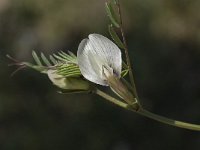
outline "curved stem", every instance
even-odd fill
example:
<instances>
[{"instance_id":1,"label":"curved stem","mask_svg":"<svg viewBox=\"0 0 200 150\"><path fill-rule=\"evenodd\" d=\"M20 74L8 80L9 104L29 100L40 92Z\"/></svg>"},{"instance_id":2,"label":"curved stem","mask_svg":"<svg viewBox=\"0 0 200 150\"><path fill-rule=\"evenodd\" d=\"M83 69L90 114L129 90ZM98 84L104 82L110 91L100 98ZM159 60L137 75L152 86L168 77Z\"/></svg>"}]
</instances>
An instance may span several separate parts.
<instances>
[{"instance_id":1,"label":"curved stem","mask_svg":"<svg viewBox=\"0 0 200 150\"><path fill-rule=\"evenodd\" d=\"M155 114L150 112L146 110L141 108L137 113L141 115L145 116L149 118L160 122L166 124L177 127L191 130L200 131L200 125L188 123L184 122L171 119Z\"/></svg>"}]
</instances>

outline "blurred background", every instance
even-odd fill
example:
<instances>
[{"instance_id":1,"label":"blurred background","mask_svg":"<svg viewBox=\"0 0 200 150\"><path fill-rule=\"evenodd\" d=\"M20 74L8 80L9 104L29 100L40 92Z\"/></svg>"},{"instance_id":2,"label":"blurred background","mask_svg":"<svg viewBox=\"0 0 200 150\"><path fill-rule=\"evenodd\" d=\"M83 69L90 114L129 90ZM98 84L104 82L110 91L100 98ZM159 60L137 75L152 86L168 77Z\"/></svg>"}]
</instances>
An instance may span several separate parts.
<instances>
[{"instance_id":1,"label":"blurred background","mask_svg":"<svg viewBox=\"0 0 200 150\"><path fill-rule=\"evenodd\" d=\"M33 62L31 55L32 50L39 52L44 52L46 55L54 53L59 50L65 51L69 50L76 53L79 42L91 33L99 33L109 37L107 27L109 20L106 15L104 7L104 1L97 0L6 0L0 0L0 121L0 149L3 150L143 150L147 149L152 150L200 150L200 133L182 129L175 128L170 126L161 124L120 108L95 95L78 94L74 95L62 95L57 93L58 89L54 87L47 77L33 70L27 69L19 72L13 77L9 76L16 68L6 66L12 62L5 57L7 53L19 60ZM176 119L200 124L200 4L200 0L127 0L122 2L122 8L125 30L131 57L138 92L142 103L146 109L161 115Z\"/></svg>"}]
</instances>

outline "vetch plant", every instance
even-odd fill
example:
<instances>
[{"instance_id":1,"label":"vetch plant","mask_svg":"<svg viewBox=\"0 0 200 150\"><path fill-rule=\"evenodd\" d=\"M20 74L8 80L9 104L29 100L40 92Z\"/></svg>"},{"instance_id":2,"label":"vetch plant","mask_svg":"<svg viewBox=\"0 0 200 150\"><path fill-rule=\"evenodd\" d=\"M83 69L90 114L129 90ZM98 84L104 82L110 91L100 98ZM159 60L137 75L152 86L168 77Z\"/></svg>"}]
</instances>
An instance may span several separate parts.
<instances>
[{"instance_id":1,"label":"vetch plant","mask_svg":"<svg viewBox=\"0 0 200 150\"><path fill-rule=\"evenodd\" d=\"M175 120L164 117L153 113L148 111L139 103L139 99L136 88L134 80L133 73L128 52L128 49L123 29L120 4L118 0L114 0L106 2L105 6L108 15L110 19L111 23L108 27L109 32L114 42L113 42L104 36L99 34L89 34L88 38L82 40L78 47L77 56L70 52L66 53L62 51L56 54L50 55L48 59L42 52L39 57L33 50L33 57L36 64L32 64L27 62L20 62L8 56L11 59L16 63L12 64L20 67L13 73L23 68L28 67L32 68L44 74L46 74L52 83L59 88L60 88L62 93L77 93L81 92L88 93L92 93L96 94L109 101L125 109L130 110L139 114L163 123L177 127L193 130L200 131L200 125L193 124ZM115 93L118 98L117 99L102 91L98 88L97 84L104 86L109 86L111 90ZM124 51L126 57L126 61L122 61L122 55ZM116 30L119 30L121 34L122 40L121 39L116 32ZM124 80L126 75L129 75L129 81Z\"/></svg>"}]
</instances>

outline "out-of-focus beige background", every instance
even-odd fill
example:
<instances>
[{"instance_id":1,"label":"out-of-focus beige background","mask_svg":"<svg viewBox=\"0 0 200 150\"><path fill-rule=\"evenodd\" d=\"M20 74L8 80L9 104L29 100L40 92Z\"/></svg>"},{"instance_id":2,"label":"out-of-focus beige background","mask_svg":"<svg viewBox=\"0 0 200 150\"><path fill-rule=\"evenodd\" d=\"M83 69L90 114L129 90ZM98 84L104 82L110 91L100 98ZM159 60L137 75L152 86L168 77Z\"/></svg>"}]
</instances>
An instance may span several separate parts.
<instances>
[{"instance_id":1,"label":"out-of-focus beige background","mask_svg":"<svg viewBox=\"0 0 200 150\"><path fill-rule=\"evenodd\" d=\"M78 94L74 95L61 95L56 92L58 89L52 85L46 76L29 69L18 72L13 78L9 76L15 69L7 66L11 62L4 56L8 54L20 60L33 62L31 55L32 49L38 52L42 51L47 55L60 50L66 51L71 49L75 54L80 41L91 33L99 33L109 37L107 26L109 22L104 9L104 1L98 0L4 0L0 0L0 150L61 150L143 150L147 149L158 150L199 150L200 146L200 133L179 129L158 123L117 107L101 98L97 96L93 95ZM200 0L127 0L121 1L124 21L124 25L140 99L145 108L159 114L173 118L200 124L200 19Z\"/></svg>"}]
</instances>

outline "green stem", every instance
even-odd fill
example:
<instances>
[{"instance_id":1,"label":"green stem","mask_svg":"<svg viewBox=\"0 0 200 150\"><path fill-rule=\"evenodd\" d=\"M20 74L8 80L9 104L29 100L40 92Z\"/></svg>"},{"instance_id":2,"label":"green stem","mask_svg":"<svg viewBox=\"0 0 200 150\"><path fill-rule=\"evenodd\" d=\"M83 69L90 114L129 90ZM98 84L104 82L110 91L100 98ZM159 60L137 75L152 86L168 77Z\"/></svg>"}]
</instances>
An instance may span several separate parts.
<instances>
[{"instance_id":1,"label":"green stem","mask_svg":"<svg viewBox=\"0 0 200 150\"><path fill-rule=\"evenodd\" d=\"M109 95L98 89L95 89L93 92L98 95L113 103L125 109L129 108L128 107L128 104L125 103L117 99L112 97Z\"/></svg>"},{"instance_id":2,"label":"green stem","mask_svg":"<svg viewBox=\"0 0 200 150\"><path fill-rule=\"evenodd\" d=\"M137 112L134 108L127 104L117 99L112 97L109 95L98 89L94 90L93 92L96 94L117 105L125 109L133 111L141 115L157 121L162 123L177 127L187 129L196 131L200 131L200 125L194 124L189 123L175 120L152 113L142 108L139 108L139 109Z\"/></svg>"},{"instance_id":3,"label":"green stem","mask_svg":"<svg viewBox=\"0 0 200 150\"><path fill-rule=\"evenodd\" d=\"M166 124L177 127L191 130L200 131L200 125L188 123L184 122L171 119L155 114L150 112L146 110L141 108L137 113L139 114L147 117L160 122Z\"/></svg>"}]
</instances>

